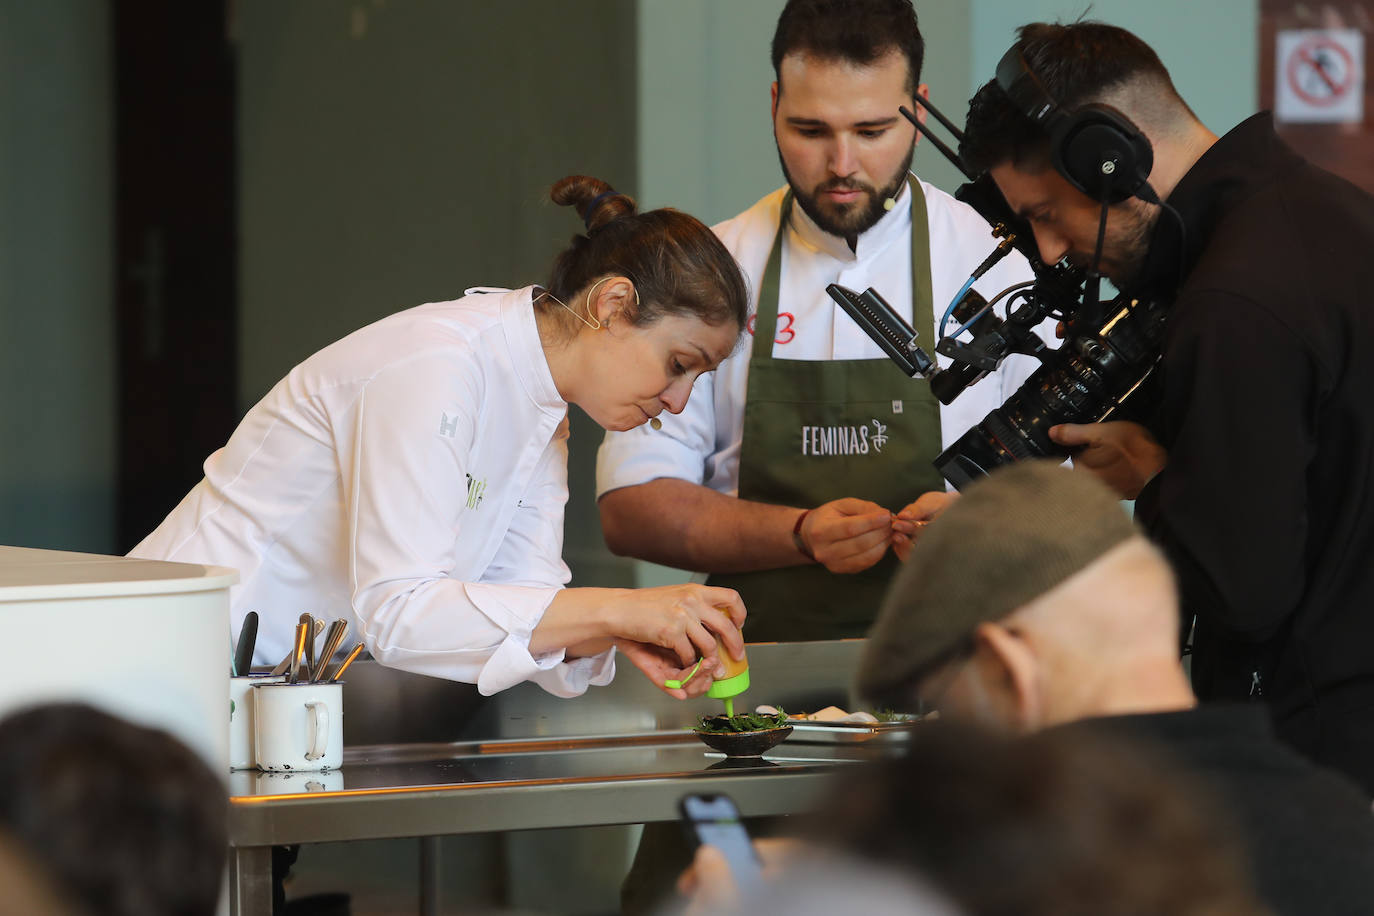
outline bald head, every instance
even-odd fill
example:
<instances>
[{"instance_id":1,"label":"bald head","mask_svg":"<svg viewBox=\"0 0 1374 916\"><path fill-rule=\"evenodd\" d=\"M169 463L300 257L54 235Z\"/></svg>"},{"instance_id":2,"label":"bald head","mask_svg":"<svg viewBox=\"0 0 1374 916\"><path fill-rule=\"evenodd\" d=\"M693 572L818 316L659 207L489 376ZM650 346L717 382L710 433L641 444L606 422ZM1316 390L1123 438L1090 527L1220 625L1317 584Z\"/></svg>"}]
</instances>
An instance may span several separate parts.
<instances>
[{"instance_id":1,"label":"bald head","mask_svg":"<svg viewBox=\"0 0 1374 916\"><path fill-rule=\"evenodd\" d=\"M1092 664L1091 658L1112 659L1142 652L1177 656L1178 610L1173 574L1159 550L1138 534L1114 547L1057 586L1002 618L1003 624L1044 633L1061 651L1081 657L1082 664Z\"/></svg>"},{"instance_id":2,"label":"bald head","mask_svg":"<svg viewBox=\"0 0 1374 916\"><path fill-rule=\"evenodd\" d=\"M980 622L998 620L1055 588L1119 544L1139 534L1115 495L1097 479L1044 460L1022 462L1000 469L973 484L923 533L901 570L890 585L869 637L858 684L861 694L878 699L908 681L958 647Z\"/></svg>"},{"instance_id":3,"label":"bald head","mask_svg":"<svg viewBox=\"0 0 1374 916\"><path fill-rule=\"evenodd\" d=\"M890 588L861 663L860 693L890 705L909 708L916 698L995 724L1027 729L1093 715L1192 706L1193 700L1178 660L1178 613L1173 576L1163 556L1140 534L1113 493L1092 475L1046 462L1025 462L998 471L971 487L926 531Z\"/></svg>"},{"instance_id":4,"label":"bald head","mask_svg":"<svg viewBox=\"0 0 1374 916\"><path fill-rule=\"evenodd\" d=\"M1191 691L1186 691L1179 659L1178 605L1173 574L1162 554L1142 537L1135 537L1117 546L1064 583L1000 621L1005 631L1017 634L1035 658L1042 724L1069 721L1085 717L1192 705Z\"/></svg>"}]
</instances>

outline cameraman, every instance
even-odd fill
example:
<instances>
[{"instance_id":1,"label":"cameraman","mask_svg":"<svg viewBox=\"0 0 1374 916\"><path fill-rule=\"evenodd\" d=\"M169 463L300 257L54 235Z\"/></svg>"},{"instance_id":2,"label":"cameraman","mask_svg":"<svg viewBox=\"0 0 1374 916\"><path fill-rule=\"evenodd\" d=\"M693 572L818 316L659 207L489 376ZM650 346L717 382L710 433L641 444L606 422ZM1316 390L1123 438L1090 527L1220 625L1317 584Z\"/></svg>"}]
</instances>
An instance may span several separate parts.
<instances>
[{"instance_id":1,"label":"cameraman","mask_svg":"<svg viewBox=\"0 0 1374 916\"><path fill-rule=\"evenodd\" d=\"M1374 259L1374 197L1307 163L1276 136L1269 113L1253 116L1219 139L1200 123L1177 93L1156 54L1131 33L1100 23L1024 26L1014 47L1033 79L1070 117L1085 104L1106 105L1135 124L1154 149L1147 180L1165 207L1134 197L1108 205L1099 269L1120 288L1143 300L1171 300L1157 403L1152 404L1147 427L1127 422L1057 426L1050 435L1126 498L1137 498L1138 518L1168 553L1179 574L1186 618L1195 615L1192 675L1200 699L1253 699L1269 704L1279 735L1313 759L1344 771L1374 793L1374 649L1374 403ZM1029 220L1046 263L1065 257L1086 268L1094 260L1103 205L1070 183L1053 163L1050 138L994 79L972 99L961 153L973 170L988 171L1015 212Z\"/></svg>"}]
</instances>

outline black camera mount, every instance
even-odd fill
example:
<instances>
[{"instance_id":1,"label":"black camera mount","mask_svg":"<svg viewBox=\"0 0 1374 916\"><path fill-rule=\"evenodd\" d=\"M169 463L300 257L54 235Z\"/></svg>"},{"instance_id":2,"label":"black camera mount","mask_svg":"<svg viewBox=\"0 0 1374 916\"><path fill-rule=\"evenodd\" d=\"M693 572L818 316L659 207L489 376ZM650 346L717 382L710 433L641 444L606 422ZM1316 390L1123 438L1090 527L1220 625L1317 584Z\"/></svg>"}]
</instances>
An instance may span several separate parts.
<instances>
[{"instance_id":1,"label":"black camera mount","mask_svg":"<svg viewBox=\"0 0 1374 916\"><path fill-rule=\"evenodd\" d=\"M1098 301L1095 269L1090 275L1067 262L1044 264L1028 224L1015 216L988 174L973 175L956 153L930 131L908 108L898 110L969 179L954 195L986 219L998 244L971 276L945 314L961 323L954 335L940 335L934 350L951 362L943 370L917 342L917 333L873 288L859 293L832 283L826 291L908 376L928 379L939 402L947 405L1015 352L1035 356L1042 364L1010 398L938 456L934 465L957 488L1003 464L1035 457L1065 458L1069 451L1049 440L1048 428L1059 423L1089 423L1111 418L1126 398L1138 391L1161 357L1166 308L1161 303L1142 303L1121 295L1110 304ZM1014 248L1027 257L1035 281L1006 289L988 302L971 285ZM1050 348L1033 330L1049 319L1060 322L1065 342L1059 349ZM915 98L960 141L963 134L927 100ZM1004 319L991 308L1005 295ZM955 339L966 329L974 334L968 343Z\"/></svg>"}]
</instances>

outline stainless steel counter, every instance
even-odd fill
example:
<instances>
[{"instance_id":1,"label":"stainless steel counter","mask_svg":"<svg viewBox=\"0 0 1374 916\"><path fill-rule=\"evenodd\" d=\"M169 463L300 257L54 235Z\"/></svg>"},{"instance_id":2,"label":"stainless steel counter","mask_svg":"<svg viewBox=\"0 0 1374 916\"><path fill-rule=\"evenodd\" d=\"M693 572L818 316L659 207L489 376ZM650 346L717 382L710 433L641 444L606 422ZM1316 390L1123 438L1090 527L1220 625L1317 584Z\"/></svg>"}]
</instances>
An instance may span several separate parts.
<instances>
[{"instance_id":1,"label":"stainless steel counter","mask_svg":"<svg viewBox=\"0 0 1374 916\"><path fill-rule=\"evenodd\" d=\"M790 738L761 759L725 760L683 729L700 714L718 709L716 701L678 702L653 689L637 671L623 670L613 685L572 700L557 699L528 684L484 700L466 685L409 676L360 661L345 691L346 750L342 770L328 773L278 775L246 771L233 774L231 782L231 911L248 916L265 916L271 912L270 853L272 845L397 837L418 837L559 827L641 823L675 818L676 799L690 790L732 794L745 816L797 813L808 808L837 766L866 759L875 749L864 745L808 744ZM752 689L748 704L770 702L801 710L846 700L858 641L750 646ZM411 723L412 741L395 741L398 718ZM362 743L382 735L386 743ZM432 740L446 730L449 740Z\"/></svg>"}]
</instances>

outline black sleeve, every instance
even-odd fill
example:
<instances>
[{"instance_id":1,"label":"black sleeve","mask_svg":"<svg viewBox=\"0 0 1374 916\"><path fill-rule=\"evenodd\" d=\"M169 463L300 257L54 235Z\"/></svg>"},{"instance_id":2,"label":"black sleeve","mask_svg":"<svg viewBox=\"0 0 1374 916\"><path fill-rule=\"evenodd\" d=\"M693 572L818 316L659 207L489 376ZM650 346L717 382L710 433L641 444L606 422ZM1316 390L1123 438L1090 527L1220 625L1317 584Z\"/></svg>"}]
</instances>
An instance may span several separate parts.
<instances>
[{"instance_id":1,"label":"black sleeve","mask_svg":"<svg viewBox=\"0 0 1374 916\"><path fill-rule=\"evenodd\" d=\"M1137 502L1138 518L1175 565L1185 615L1197 614L1234 639L1257 643L1272 635L1295 609L1305 588L1305 551L1307 539L1306 472L1315 450L1311 419L1315 384L1314 362L1295 331L1253 301L1227 293L1193 292L1177 303L1164 364L1163 434L1169 453L1167 467L1145 488Z\"/></svg>"}]
</instances>

